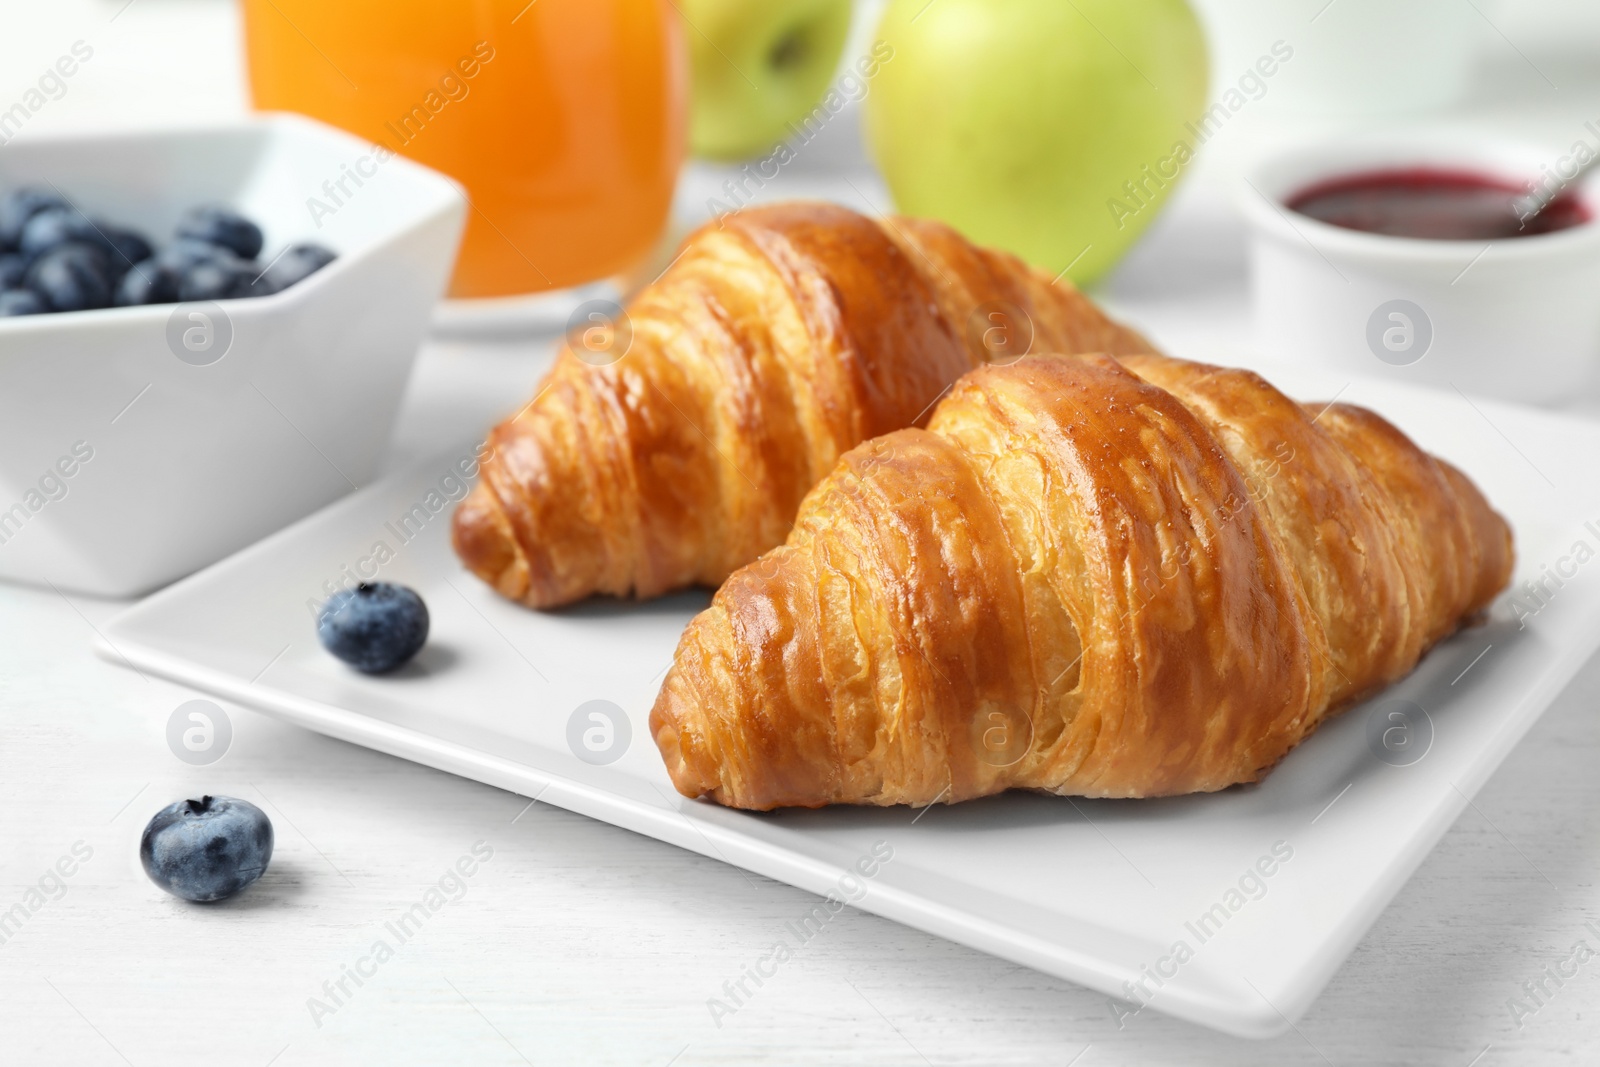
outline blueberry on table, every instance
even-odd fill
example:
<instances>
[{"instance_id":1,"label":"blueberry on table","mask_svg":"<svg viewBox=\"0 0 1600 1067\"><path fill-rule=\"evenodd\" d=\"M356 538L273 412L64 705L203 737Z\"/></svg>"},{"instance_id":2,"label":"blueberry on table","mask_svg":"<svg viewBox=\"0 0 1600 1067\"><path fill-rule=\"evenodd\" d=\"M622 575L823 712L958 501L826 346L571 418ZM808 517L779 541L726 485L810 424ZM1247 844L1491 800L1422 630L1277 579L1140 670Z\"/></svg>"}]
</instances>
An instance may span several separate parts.
<instances>
[{"instance_id":1,"label":"blueberry on table","mask_svg":"<svg viewBox=\"0 0 1600 1067\"><path fill-rule=\"evenodd\" d=\"M423 600L410 588L386 582L363 583L335 594L324 605L318 619L318 635L325 648L335 656L363 673L378 674L394 670L410 660L425 645L429 627L429 615Z\"/></svg>"},{"instance_id":2,"label":"blueberry on table","mask_svg":"<svg viewBox=\"0 0 1600 1067\"><path fill-rule=\"evenodd\" d=\"M263 243L263 232L254 223L227 207L216 205L208 205L193 209L180 221L177 231L179 238L189 238L228 248L241 258L247 260L255 258L261 250Z\"/></svg>"},{"instance_id":3,"label":"blueberry on table","mask_svg":"<svg viewBox=\"0 0 1600 1067\"><path fill-rule=\"evenodd\" d=\"M64 208L68 206L63 198L52 190L39 187L21 187L0 198L0 251L15 251L19 246L22 229L33 215L48 208Z\"/></svg>"},{"instance_id":4,"label":"blueberry on table","mask_svg":"<svg viewBox=\"0 0 1600 1067\"><path fill-rule=\"evenodd\" d=\"M227 797L204 796L199 799L180 800L164 808L151 819L140 839L140 857L144 870L154 883L170 894L194 902L212 902L230 897L256 881L265 872L273 852L274 834L269 818L258 807L245 801Z\"/></svg>"},{"instance_id":5,"label":"blueberry on table","mask_svg":"<svg viewBox=\"0 0 1600 1067\"><path fill-rule=\"evenodd\" d=\"M172 303L179 299L181 273L175 268L153 259L149 259L135 265L122 278L117 288L114 303L119 306Z\"/></svg>"},{"instance_id":6,"label":"blueberry on table","mask_svg":"<svg viewBox=\"0 0 1600 1067\"><path fill-rule=\"evenodd\" d=\"M104 253L95 246L78 243L67 243L42 254L29 268L26 280L28 287L40 295L53 311L73 311L110 306L112 298L112 281L107 270Z\"/></svg>"},{"instance_id":7,"label":"blueberry on table","mask_svg":"<svg viewBox=\"0 0 1600 1067\"><path fill-rule=\"evenodd\" d=\"M25 289L0 290L0 317L13 317L45 313L50 310L43 300L33 291Z\"/></svg>"},{"instance_id":8,"label":"blueberry on table","mask_svg":"<svg viewBox=\"0 0 1600 1067\"><path fill-rule=\"evenodd\" d=\"M336 253L322 246L306 243L291 246L268 266L264 279L273 293L288 288L334 261Z\"/></svg>"}]
</instances>

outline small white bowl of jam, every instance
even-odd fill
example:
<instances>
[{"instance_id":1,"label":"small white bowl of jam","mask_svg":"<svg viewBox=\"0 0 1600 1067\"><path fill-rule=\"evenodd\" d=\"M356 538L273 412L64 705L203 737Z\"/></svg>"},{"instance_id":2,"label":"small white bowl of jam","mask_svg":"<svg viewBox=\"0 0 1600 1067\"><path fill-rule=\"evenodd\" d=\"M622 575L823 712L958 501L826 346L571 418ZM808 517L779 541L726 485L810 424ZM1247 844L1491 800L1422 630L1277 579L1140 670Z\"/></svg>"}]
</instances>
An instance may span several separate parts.
<instances>
[{"instance_id":1,"label":"small white bowl of jam","mask_svg":"<svg viewBox=\"0 0 1600 1067\"><path fill-rule=\"evenodd\" d=\"M1561 183L1576 159L1511 142L1397 136L1326 143L1290 151L1259 164L1241 192L1241 207L1252 228L1252 286L1259 346L1266 355L1318 364L1354 375L1376 375L1500 398L1550 404L1570 401L1594 381L1600 358L1600 222L1591 182ZM1543 213L1520 219L1512 201L1537 187L1555 194Z\"/></svg>"}]
</instances>

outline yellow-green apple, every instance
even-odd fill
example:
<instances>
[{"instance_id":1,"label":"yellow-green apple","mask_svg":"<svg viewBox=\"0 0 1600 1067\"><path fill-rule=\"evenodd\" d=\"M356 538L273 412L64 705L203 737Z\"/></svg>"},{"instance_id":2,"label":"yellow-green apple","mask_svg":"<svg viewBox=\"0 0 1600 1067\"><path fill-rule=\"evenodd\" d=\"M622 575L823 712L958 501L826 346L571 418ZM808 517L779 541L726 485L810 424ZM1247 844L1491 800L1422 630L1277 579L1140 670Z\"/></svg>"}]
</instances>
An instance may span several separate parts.
<instances>
[{"instance_id":1,"label":"yellow-green apple","mask_svg":"<svg viewBox=\"0 0 1600 1067\"><path fill-rule=\"evenodd\" d=\"M897 57L877 77L864 106L868 144L902 212L943 218L977 242L1009 249L1032 263L1086 284L1106 272L1152 220L1197 146L1186 126L1204 112L1209 68L1202 29L1186 0L891 0L878 32Z\"/></svg>"},{"instance_id":2,"label":"yellow-green apple","mask_svg":"<svg viewBox=\"0 0 1600 1067\"><path fill-rule=\"evenodd\" d=\"M738 159L764 152L790 135L789 124L808 114L823 96L838 63L851 23L852 0L677 0L687 26L692 76L690 143L693 154L714 159Z\"/></svg>"}]
</instances>

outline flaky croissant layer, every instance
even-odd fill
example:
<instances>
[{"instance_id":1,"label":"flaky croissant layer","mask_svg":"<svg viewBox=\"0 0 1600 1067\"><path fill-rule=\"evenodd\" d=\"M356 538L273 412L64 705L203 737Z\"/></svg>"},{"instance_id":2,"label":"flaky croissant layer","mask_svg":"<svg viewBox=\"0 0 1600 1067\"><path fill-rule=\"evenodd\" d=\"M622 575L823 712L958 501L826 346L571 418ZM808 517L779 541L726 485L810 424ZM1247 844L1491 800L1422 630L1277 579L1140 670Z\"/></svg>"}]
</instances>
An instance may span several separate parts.
<instances>
[{"instance_id":1,"label":"flaky croissant layer","mask_svg":"<svg viewBox=\"0 0 1600 1067\"><path fill-rule=\"evenodd\" d=\"M1258 779L1335 709L1410 672L1426 649L1485 607L1511 576L1511 531L1470 482L1373 413L1352 406L1302 407L1251 373L1145 355L1031 358L966 374L937 409L928 429L893 432L850 451L805 500L787 543L735 573L685 632L649 722L677 789L739 808L953 802L1015 788L1098 797L1143 797L1209 791Z\"/></svg>"},{"instance_id":2,"label":"flaky croissant layer","mask_svg":"<svg viewBox=\"0 0 1600 1067\"><path fill-rule=\"evenodd\" d=\"M691 584L714 585L785 538L801 500L847 450L869 437L921 423L950 383L997 352L1008 357L1029 350L1152 352L1145 339L1107 319L1088 299L1008 255L976 248L943 224L911 219L872 219L831 204L793 203L744 210L695 233L670 269L628 306L626 350L579 354L567 345L531 403L492 432L480 482L456 513L452 533L457 552L470 569L504 595L543 608L599 593L648 597Z\"/></svg>"}]
</instances>

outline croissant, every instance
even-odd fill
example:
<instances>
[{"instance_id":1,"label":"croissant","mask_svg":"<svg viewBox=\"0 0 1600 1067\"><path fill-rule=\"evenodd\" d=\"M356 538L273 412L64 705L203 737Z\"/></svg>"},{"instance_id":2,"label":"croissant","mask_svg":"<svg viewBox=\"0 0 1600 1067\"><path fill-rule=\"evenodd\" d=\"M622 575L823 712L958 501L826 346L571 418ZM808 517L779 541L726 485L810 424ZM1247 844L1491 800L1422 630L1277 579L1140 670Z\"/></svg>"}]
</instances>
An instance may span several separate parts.
<instances>
[{"instance_id":1,"label":"croissant","mask_svg":"<svg viewBox=\"0 0 1600 1067\"><path fill-rule=\"evenodd\" d=\"M740 808L954 802L1016 788L1094 797L1146 797L1208 791L1258 779L1334 710L1405 675L1429 647L1481 610L1508 581L1514 552L1509 527L1461 472L1424 453L1381 417L1353 405L1299 406L1253 373L1151 356L1044 357L972 371L939 406L927 428L896 431L851 450L805 500L787 543L734 574L684 632L649 725L677 790Z\"/></svg>"},{"instance_id":2,"label":"croissant","mask_svg":"<svg viewBox=\"0 0 1600 1067\"><path fill-rule=\"evenodd\" d=\"M848 450L867 438L920 423L952 382L995 352L1010 359L1028 349L1128 353L1154 351L1140 335L1113 322L1066 282L1055 283L1011 256L974 247L943 224L903 218L875 220L827 203L792 203L741 211L693 234L668 272L633 299L626 312L632 342L614 363L566 345L533 401L491 433L479 483L454 515L453 543L464 564L503 595L536 607L552 607L598 593L647 597L692 584L712 585L784 540L802 498Z\"/></svg>"}]
</instances>

